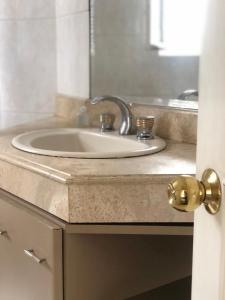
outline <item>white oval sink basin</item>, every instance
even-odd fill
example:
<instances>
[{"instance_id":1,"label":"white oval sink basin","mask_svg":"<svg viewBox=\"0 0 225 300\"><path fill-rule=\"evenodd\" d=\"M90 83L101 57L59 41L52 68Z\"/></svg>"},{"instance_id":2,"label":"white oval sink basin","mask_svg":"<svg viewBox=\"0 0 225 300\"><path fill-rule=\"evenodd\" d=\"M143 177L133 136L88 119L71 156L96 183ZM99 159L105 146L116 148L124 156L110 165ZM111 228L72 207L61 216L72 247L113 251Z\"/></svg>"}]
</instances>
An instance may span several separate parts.
<instances>
[{"instance_id":1,"label":"white oval sink basin","mask_svg":"<svg viewBox=\"0 0 225 300\"><path fill-rule=\"evenodd\" d=\"M18 149L31 153L51 156L83 158L116 158L138 156L150 154L161 151L166 145L165 141L158 137L152 140L146 141L140 141L136 139L136 136L120 136L117 132L107 133L101 133L95 129L60 128L62 129L48 129L33 131L21 134L13 138L12 145Z\"/></svg>"}]
</instances>

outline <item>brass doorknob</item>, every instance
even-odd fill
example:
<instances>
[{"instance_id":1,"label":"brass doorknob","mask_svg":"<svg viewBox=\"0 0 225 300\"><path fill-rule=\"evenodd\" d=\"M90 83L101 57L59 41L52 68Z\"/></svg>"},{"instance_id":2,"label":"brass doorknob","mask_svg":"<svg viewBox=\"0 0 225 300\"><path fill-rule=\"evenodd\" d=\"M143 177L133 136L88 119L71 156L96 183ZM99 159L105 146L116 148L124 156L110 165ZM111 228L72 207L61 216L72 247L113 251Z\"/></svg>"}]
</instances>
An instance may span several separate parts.
<instances>
[{"instance_id":1,"label":"brass doorknob","mask_svg":"<svg viewBox=\"0 0 225 300\"><path fill-rule=\"evenodd\" d=\"M219 178L216 172L212 169L208 169L203 173L201 181L199 181L192 176L184 175L176 177L168 186L168 190L169 204L174 208L179 211L185 212L189 212L193 211L197 208L202 204L204 204L207 211L211 214L215 214L219 211L221 202L221 186Z\"/></svg>"}]
</instances>

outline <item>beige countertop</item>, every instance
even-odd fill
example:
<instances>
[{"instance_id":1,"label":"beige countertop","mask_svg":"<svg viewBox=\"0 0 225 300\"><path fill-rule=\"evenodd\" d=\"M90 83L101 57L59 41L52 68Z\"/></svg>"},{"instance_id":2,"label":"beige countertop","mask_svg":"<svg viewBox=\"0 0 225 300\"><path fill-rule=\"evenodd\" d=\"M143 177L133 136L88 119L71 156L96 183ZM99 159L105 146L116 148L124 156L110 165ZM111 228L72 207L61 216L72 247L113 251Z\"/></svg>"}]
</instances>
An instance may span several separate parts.
<instances>
[{"instance_id":1,"label":"beige countertop","mask_svg":"<svg viewBox=\"0 0 225 300\"><path fill-rule=\"evenodd\" d=\"M152 155L139 157L118 159L83 159L50 157L26 153L11 147L11 139L16 135L23 132L43 128L72 127L71 123L62 118L56 117L8 129L0 132L0 187L5 190L68 222L75 223L81 223L148 222L192 222L192 214L179 213L169 207L167 200L166 189L168 182L174 175L183 174L195 175L195 145L168 141L168 146L164 151Z\"/></svg>"}]
</instances>

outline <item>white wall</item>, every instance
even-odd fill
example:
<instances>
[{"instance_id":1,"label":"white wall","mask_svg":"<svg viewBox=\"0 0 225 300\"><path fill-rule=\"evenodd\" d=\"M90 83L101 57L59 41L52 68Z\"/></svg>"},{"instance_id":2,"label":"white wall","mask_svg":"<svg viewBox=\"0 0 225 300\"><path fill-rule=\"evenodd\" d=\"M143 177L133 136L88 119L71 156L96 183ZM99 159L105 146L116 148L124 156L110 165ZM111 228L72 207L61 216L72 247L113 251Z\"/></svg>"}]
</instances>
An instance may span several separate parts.
<instances>
[{"instance_id":1,"label":"white wall","mask_svg":"<svg viewBox=\"0 0 225 300\"><path fill-rule=\"evenodd\" d=\"M19 1L13 0L0 1L0 99L1 110L0 119L0 123L1 127L10 126L22 122L39 118L48 114L52 111L54 94L53 93L56 89L56 55L55 42L56 36L54 14L55 16L55 9L54 0L41 0L35 1L23 0Z\"/></svg>"},{"instance_id":2,"label":"white wall","mask_svg":"<svg viewBox=\"0 0 225 300\"><path fill-rule=\"evenodd\" d=\"M73 96L82 96L87 97L89 93L89 30L88 23L89 19L88 8L88 0L0 0L0 7L0 123L1 128L10 126L51 115L54 108L54 100L57 92Z\"/></svg>"},{"instance_id":3,"label":"white wall","mask_svg":"<svg viewBox=\"0 0 225 300\"><path fill-rule=\"evenodd\" d=\"M58 92L64 94L72 96L89 97L89 0L56 0L57 32L57 46L58 88Z\"/></svg>"}]
</instances>

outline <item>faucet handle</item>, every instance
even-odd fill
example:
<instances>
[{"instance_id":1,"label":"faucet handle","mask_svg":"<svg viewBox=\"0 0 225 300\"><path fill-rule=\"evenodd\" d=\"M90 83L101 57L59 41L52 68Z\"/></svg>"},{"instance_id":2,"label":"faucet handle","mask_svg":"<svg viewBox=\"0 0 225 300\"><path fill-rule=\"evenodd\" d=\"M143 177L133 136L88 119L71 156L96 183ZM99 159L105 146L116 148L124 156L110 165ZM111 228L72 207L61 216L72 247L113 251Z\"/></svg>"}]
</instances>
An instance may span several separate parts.
<instances>
[{"instance_id":1,"label":"faucet handle","mask_svg":"<svg viewBox=\"0 0 225 300\"><path fill-rule=\"evenodd\" d=\"M152 132L154 124L155 118L154 116L147 116L145 117L137 117L136 120L137 134L137 138L141 140L145 140L154 139L153 132Z\"/></svg>"},{"instance_id":2,"label":"faucet handle","mask_svg":"<svg viewBox=\"0 0 225 300\"><path fill-rule=\"evenodd\" d=\"M113 131L114 129L115 115L111 113L103 113L99 115L101 116L100 117L101 131L104 132L109 131Z\"/></svg>"},{"instance_id":3,"label":"faucet handle","mask_svg":"<svg viewBox=\"0 0 225 300\"><path fill-rule=\"evenodd\" d=\"M199 92L197 90L189 89L190 90L185 90L183 93L178 96L178 99L181 100L186 100L190 98L192 96L198 97L199 96Z\"/></svg>"}]
</instances>

